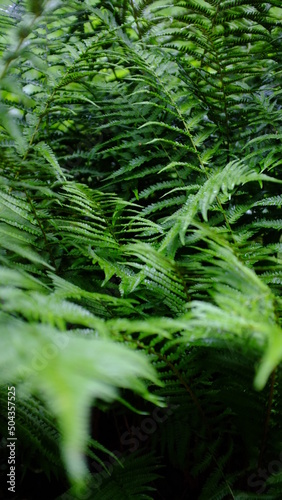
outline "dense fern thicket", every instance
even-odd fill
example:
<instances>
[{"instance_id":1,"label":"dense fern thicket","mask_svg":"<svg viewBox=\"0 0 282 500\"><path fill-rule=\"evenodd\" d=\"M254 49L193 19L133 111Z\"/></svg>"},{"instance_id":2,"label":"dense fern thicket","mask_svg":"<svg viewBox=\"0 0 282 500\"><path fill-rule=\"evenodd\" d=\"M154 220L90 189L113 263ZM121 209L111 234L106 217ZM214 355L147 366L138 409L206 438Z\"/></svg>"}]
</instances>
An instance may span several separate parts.
<instances>
[{"instance_id":1,"label":"dense fern thicket","mask_svg":"<svg viewBox=\"0 0 282 500\"><path fill-rule=\"evenodd\" d=\"M55 0L3 1L0 8L0 207L0 358L1 498L30 499L187 499L282 499L281 362L282 358L281 297L282 269L281 209L282 67L282 10L280 0L154 0L71 0L63 3ZM16 489L9 491L7 390L16 386Z\"/></svg>"}]
</instances>

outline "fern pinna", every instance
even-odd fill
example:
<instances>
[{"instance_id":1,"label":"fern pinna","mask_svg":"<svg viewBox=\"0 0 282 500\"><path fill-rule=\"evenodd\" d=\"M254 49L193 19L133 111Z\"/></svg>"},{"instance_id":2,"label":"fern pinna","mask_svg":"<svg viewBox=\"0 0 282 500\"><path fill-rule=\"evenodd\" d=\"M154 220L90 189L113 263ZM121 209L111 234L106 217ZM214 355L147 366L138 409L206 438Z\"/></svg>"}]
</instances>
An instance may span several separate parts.
<instances>
[{"instance_id":1,"label":"fern pinna","mask_svg":"<svg viewBox=\"0 0 282 500\"><path fill-rule=\"evenodd\" d=\"M181 0L164 2L149 0L55 2L51 0L6 1L1 4L0 129L1 158L0 213L1 419L1 496L7 498L7 386L16 386L17 471L16 498L38 498L30 484L38 484L46 498L70 498L224 499L281 498L281 334L281 59L282 11L279 0Z\"/></svg>"}]
</instances>

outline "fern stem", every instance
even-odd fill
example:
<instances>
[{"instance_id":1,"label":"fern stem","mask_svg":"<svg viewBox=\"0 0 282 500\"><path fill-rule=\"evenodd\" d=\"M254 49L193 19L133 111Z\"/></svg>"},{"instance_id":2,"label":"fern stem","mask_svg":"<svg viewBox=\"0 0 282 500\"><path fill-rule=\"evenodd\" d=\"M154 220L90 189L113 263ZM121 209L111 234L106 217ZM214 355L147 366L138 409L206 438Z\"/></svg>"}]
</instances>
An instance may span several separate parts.
<instances>
[{"instance_id":1,"label":"fern stem","mask_svg":"<svg viewBox=\"0 0 282 500\"><path fill-rule=\"evenodd\" d=\"M25 188L24 190L25 194L35 218L40 229L42 233L44 240L45 245L48 249L48 242L44 227L43 226L38 216L35 208L33 204L32 200L26 190ZM57 267L53 256L51 252L49 250L49 255L53 266L55 271Z\"/></svg>"},{"instance_id":2,"label":"fern stem","mask_svg":"<svg viewBox=\"0 0 282 500\"><path fill-rule=\"evenodd\" d=\"M205 414L197 397L192 390L176 367L165 357L162 357L163 359L176 375L181 383L183 385L193 401L198 410L201 415L203 422L208 426Z\"/></svg>"},{"instance_id":3,"label":"fern stem","mask_svg":"<svg viewBox=\"0 0 282 500\"><path fill-rule=\"evenodd\" d=\"M208 426L207 420L205 414L197 397L194 393L191 388L187 383L179 371L174 365L171 361L168 360L166 356L161 354L162 353L156 352L151 346L149 349L143 344L139 341L137 339L137 345L143 349L147 349L150 354L152 354L156 355L156 356L167 364L175 374L190 396L192 400L197 408L201 416L204 423Z\"/></svg>"},{"instance_id":4,"label":"fern stem","mask_svg":"<svg viewBox=\"0 0 282 500\"><path fill-rule=\"evenodd\" d=\"M269 395L264 426L262 442L258 461L258 468L262 467L264 452L266 447L268 432L270 422L272 407L274 395L274 389L276 374L276 369L274 369L271 375Z\"/></svg>"},{"instance_id":5,"label":"fern stem","mask_svg":"<svg viewBox=\"0 0 282 500\"><path fill-rule=\"evenodd\" d=\"M132 0L129 0L129 2L131 6L133 15L136 25L139 37L141 40L142 36L141 29L140 29L137 18L136 11L134 4Z\"/></svg>"},{"instance_id":6,"label":"fern stem","mask_svg":"<svg viewBox=\"0 0 282 500\"><path fill-rule=\"evenodd\" d=\"M36 21L40 15L38 14L36 14L33 18L30 24L27 28L27 36L26 34L22 34L16 47L14 51L15 54L20 50L24 41L29 35L29 33L31 33L33 28ZM12 61L16 59L14 58L9 58L6 62L6 64L5 64L1 74L0 75L0 80L2 80L6 74Z\"/></svg>"},{"instance_id":7,"label":"fern stem","mask_svg":"<svg viewBox=\"0 0 282 500\"><path fill-rule=\"evenodd\" d=\"M208 180L209 176L206 168L202 160L201 156L193 139L192 135L188 126L181 112L169 93L168 93L165 88L164 90L167 96L170 100L176 111L185 128L185 130L190 140L195 153L198 159L200 166L204 173ZM218 196L216 196L216 199L221 212L225 220L226 225L235 243L235 238L231 227L220 200Z\"/></svg>"},{"instance_id":8,"label":"fern stem","mask_svg":"<svg viewBox=\"0 0 282 500\"><path fill-rule=\"evenodd\" d=\"M219 60L218 56L218 52L214 49L214 53L217 65L219 69L219 74L220 80L223 96L224 106L223 104L224 111L226 132L227 150L227 163L229 163L230 159L230 150L229 119L229 115L227 105L227 99L224 82L223 78L223 74L222 67ZM212 23L212 29L214 32L215 22L216 22L219 10L220 2L218 2ZM214 44L212 39L208 36L210 43L214 48Z\"/></svg>"}]
</instances>

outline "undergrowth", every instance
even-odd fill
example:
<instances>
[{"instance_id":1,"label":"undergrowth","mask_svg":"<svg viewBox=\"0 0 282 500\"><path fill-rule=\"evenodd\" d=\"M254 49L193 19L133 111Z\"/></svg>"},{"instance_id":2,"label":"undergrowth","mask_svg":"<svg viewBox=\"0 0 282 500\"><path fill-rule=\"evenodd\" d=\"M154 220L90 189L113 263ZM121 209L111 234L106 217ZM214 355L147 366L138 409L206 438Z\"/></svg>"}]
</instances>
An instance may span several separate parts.
<instances>
[{"instance_id":1,"label":"undergrowth","mask_svg":"<svg viewBox=\"0 0 282 500\"><path fill-rule=\"evenodd\" d=\"M282 11L279 0L178 0L165 2L149 0L99 1L5 0L0 7L0 95L0 272L1 456L2 498L10 498L7 483L7 387L16 386L16 486L14 498L106 499L184 499L215 500L280 499L282 494L281 363L282 356L281 301L282 268L281 113Z\"/></svg>"}]
</instances>

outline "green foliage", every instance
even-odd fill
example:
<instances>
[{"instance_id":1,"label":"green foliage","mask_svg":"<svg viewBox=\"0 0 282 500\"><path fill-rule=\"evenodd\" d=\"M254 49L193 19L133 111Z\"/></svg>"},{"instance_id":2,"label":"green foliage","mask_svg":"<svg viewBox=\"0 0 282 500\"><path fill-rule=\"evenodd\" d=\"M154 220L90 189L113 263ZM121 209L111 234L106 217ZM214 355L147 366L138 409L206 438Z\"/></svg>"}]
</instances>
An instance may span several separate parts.
<instances>
[{"instance_id":1,"label":"green foliage","mask_svg":"<svg viewBox=\"0 0 282 500\"><path fill-rule=\"evenodd\" d=\"M16 427L24 482L37 461L51 482L56 475L61 484L52 497L71 498L198 498L202 500L215 499L281 498L281 471L276 475L270 463L281 460L282 305L281 180L281 60L282 11L279 0L181 0L164 2L149 0L102 1L98 0L59 2L53 0L13 2L6 0L0 10L0 148L0 301L1 431L7 439L6 387L15 385L17 394ZM150 420L154 430L146 432L146 418ZM142 438L135 434L136 424L143 429ZM102 471L94 483L98 464ZM144 454L134 452L142 445Z\"/></svg>"}]
</instances>

